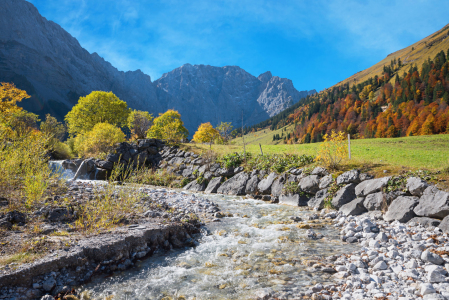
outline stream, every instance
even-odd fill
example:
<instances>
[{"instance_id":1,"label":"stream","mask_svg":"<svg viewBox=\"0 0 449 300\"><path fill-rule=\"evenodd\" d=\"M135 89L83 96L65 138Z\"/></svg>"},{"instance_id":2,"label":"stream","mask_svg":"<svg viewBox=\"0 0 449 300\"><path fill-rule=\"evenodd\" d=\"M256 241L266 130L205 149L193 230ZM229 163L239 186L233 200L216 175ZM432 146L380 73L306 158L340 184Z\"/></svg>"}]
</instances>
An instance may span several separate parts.
<instances>
[{"instance_id":1,"label":"stream","mask_svg":"<svg viewBox=\"0 0 449 300\"><path fill-rule=\"evenodd\" d=\"M345 244L338 239L338 232L331 224L313 231L325 235L323 239L311 240L306 237L306 229L299 228L297 223L291 221L289 217L296 216L304 219L313 213L302 208L272 204L261 201L234 196L212 195L199 195L206 197L220 206L223 213L234 215L224 218L219 222L207 224L197 238L200 244L194 248L179 249L168 252L155 253L152 257L137 263L135 268L115 274L111 277L101 276L94 278L92 282L81 287L81 291L88 291L94 299L99 299L111 296L116 299L254 299L254 293L259 289L268 288L276 292L293 295L309 286L317 283L328 284L333 282L332 275L321 271L310 270L306 260L323 261L323 257L345 253L351 253L357 246Z\"/></svg>"}]
</instances>

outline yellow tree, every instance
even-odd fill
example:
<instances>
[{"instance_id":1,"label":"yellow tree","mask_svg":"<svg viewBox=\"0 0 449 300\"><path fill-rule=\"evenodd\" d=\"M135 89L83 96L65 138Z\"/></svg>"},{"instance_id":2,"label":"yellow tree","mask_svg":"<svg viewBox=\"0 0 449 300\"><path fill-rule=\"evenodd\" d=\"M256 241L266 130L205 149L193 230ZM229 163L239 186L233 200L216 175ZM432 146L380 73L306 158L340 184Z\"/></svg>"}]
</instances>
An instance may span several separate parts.
<instances>
[{"instance_id":1,"label":"yellow tree","mask_svg":"<svg viewBox=\"0 0 449 300\"><path fill-rule=\"evenodd\" d=\"M128 127L131 131L133 135L134 138L140 139L144 139L146 133L150 127L153 119L153 116L149 112L136 110L132 110L129 115L128 118Z\"/></svg>"},{"instance_id":2,"label":"yellow tree","mask_svg":"<svg viewBox=\"0 0 449 300\"><path fill-rule=\"evenodd\" d=\"M197 131L194 135L193 137L193 141L200 143L209 143L211 149L211 146L214 140L219 137L219 133L209 122L207 123L203 123L199 126Z\"/></svg>"},{"instance_id":3,"label":"yellow tree","mask_svg":"<svg viewBox=\"0 0 449 300\"><path fill-rule=\"evenodd\" d=\"M122 101L116 95L111 92L95 91L84 97L80 97L79 101L65 117L69 134L72 136L92 130L95 125L99 123L108 123L115 126L122 127L126 125L129 112L126 102Z\"/></svg>"},{"instance_id":4,"label":"yellow tree","mask_svg":"<svg viewBox=\"0 0 449 300\"><path fill-rule=\"evenodd\" d=\"M17 102L19 102L27 98L31 97L24 91L16 88L14 84L10 83L0 83L0 117L7 121L10 116L22 110L22 108L17 106Z\"/></svg>"},{"instance_id":5,"label":"yellow tree","mask_svg":"<svg viewBox=\"0 0 449 300\"><path fill-rule=\"evenodd\" d=\"M153 124L150 128L147 133L147 137L150 138L164 139L165 140L172 144L178 143L183 139L187 138L188 134L188 130L184 126L184 124L181 119L181 116L178 111L173 110L169 110L163 114L159 114L159 117L154 119Z\"/></svg>"},{"instance_id":6,"label":"yellow tree","mask_svg":"<svg viewBox=\"0 0 449 300\"><path fill-rule=\"evenodd\" d=\"M320 145L318 155L316 159L322 161L324 164L332 169L338 169L340 164L348 155L348 151L346 141L346 137L343 131L336 132L332 130L330 135L326 133L323 137L324 141Z\"/></svg>"}]
</instances>

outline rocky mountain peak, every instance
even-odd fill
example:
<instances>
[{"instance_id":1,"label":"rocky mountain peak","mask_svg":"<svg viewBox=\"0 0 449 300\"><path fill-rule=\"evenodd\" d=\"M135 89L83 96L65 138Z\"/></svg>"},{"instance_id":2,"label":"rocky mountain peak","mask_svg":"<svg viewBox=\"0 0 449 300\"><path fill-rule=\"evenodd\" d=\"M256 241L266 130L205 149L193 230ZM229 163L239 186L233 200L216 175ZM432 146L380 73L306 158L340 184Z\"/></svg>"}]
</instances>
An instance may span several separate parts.
<instances>
[{"instance_id":1,"label":"rocky mountain peak","mask_svg":"<svg viewBox=\"0 0 449 300\"><path fill-rule=\"evenodd\" d=\"M261 82L265 83L267 82L273 77L271 72L269 71L266 72L261 74L257 77Z\"/></svg>"}]
</instances>

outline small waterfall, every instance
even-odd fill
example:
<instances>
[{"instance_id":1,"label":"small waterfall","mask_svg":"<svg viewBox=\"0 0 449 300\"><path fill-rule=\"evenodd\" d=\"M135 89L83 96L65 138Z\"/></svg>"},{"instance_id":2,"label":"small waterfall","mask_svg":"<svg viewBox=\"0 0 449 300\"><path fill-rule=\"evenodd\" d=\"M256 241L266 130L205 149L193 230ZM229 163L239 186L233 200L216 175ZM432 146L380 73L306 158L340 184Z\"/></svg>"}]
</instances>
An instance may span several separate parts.
<instances>
[{"instance_id":1,"label":"small waterfall","mask_svg":"<svg viewBox=\"0 0 449 300\"><path fill-rule=\"evenodd\" d=\"M63 168L62 165L63 160L52 160L54 161L49 161L49 165L54 174L55 173L61 174L62 177L68 180L73 178L75 174L74 173L72 170L66 169Z\"/></svg>"}]
</instances>

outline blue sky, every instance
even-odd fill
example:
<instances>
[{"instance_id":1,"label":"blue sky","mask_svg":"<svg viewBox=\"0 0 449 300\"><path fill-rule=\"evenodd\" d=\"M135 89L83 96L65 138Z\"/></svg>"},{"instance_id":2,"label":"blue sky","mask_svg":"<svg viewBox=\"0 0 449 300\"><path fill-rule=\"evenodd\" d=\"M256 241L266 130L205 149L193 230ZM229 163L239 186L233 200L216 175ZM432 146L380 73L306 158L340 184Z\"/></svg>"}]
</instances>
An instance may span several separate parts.
<instances>
[{"instance_id":1,"label":"blue sky","mask_svg":"<svg viewBox=\"0 0 449 300\"><path fill-rule=\"evenodd\" d=\"M296 1L230 0L164 1L134 0L28 0L35 5L43 16L59 24L72 35L90 52L96 52L122 71L141 69L155 80L163 74L186 63L218 66L237 65L256 76L269 70L273 75L291 79L298 90L324 89L379 61L389 54L413 43L441 28L448 23L449 0L411 1L386 1L378 0L359 1L341 0L329 1L311 0Z\"/></svg>"}]
</instances>

